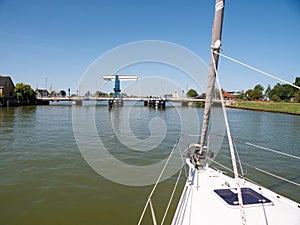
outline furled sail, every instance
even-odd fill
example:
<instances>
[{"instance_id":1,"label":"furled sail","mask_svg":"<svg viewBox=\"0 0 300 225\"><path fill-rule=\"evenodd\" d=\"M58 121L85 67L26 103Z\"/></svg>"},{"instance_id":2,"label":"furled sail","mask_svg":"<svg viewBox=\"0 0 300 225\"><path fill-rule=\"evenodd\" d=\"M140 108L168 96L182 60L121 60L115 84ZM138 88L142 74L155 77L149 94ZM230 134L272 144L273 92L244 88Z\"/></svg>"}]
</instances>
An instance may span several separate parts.
<instances>
[{"instance_id":1,"label":"furled sail","mask_svg":"<svg viewBox=\"0 0 300 225\"><path fill-rule=\"evenodd\" d=\"M219 53L221 44L222 27L223 21L224 7L225 1L223 0L218 0L216 1L215 10L215 14L212 31L212 52L210 62L210 67L208 79L208 84L206 94L206 99L204 113L202 128L200 144L202 146L204 146L206 141L208 127L210 115L210 111L213 98L214 94L214 86L216 78L216 73L214 63L215 62L217 68L218 63L219 55L213 53L215 52Z\"/></svg>"}]
</instances>

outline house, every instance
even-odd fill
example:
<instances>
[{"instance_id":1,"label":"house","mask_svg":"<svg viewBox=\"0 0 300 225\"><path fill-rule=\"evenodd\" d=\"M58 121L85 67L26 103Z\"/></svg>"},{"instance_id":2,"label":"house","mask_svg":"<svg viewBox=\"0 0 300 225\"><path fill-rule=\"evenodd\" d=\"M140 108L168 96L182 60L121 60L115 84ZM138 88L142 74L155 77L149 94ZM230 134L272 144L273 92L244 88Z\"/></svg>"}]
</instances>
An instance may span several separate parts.
<instances>
[{"instance_id":1,"label":"house","mask_svg":"<svg viewBox=\"0 0 300 225\"><path fill-rule=\"evenodd\" d=\"M2 97L6 99L10 99L14 98L14 92L15 86L10 76L1 76L0 74L0 94L4 96Z\"/></svg>"},{"instance_id":2,"label":"house","mask_svg":"<svg viewBox=\"0 0 300 225\"><path fill-rule=\"evenodd\" d=\"M48 97L49 96L49 92L47 90L41 89L37 89L35 90L36 98L39 99L40 99L44 97Z\"/></svg>"},{"instance_id":3,"label":"house","mask_svg":"<svg viewBox=\"0 0 300 225\"><path fill-rule=\"evenodd\" d=\"M223 90L223 96L225 100L234 100L235 98L235 96Z\"/></svg>"}]
</instances>

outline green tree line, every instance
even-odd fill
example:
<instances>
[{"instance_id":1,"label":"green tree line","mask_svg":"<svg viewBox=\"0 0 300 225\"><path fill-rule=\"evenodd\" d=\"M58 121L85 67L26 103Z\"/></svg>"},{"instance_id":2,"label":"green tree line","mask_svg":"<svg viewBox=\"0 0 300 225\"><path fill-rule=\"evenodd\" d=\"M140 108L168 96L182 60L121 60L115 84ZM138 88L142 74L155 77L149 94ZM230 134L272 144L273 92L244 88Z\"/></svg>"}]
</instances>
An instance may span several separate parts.
<instances>
[{"instance_id":1,"label":"green tree line","mask_svg":"<svg viewBox=\"0 0 300 225\"><path fill-rule=\"evenodd\" d=\"M238 97L239 99L248 100L270 100L276 102L284 101L288 102L292 101L296 102L300 102L300 90L288 84L283 84L277 83L272 89L270 85L269 84L265 90L262 85L258 84L252 89L247 90L246 92L242 92ZM293 84L299 87L300 85L300 77L295 77L295 81Z\"/></svg>"},{"instance_id":2,"label":"green tree line","mask_svg":"<svg viewBox=\"0 0 300 225\"><path fill-rule=\"evenodd\" d=\"M28 104L35 103L36 99L35 91L33 90L29 84L19 83L15 86L14 92L17 99L22 102L26 102Z\"/></svg>"}]
</instances>

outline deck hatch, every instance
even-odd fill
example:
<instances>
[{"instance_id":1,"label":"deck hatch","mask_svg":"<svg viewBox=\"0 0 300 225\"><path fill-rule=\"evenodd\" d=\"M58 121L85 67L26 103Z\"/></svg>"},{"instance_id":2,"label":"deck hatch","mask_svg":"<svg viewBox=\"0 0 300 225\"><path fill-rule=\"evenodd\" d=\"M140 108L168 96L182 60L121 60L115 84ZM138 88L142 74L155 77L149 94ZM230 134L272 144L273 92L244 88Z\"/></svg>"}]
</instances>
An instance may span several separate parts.
<instances>
[{"instance_id":1,"label":"deck hatch","mask_svg":"<svg viewBox=\"0 0 300 225\"><path fill-rule=\"evenodd\" d=\"M272 203L272 201L260 194L250 188L241 188L244 206L245 205L259 204L266 203ZM233 206L238 205L238 199L237 192L236 188L234 189L222 189L214 190L215 193L220 197L228 204Z\"/></svg>"}]
</instances>

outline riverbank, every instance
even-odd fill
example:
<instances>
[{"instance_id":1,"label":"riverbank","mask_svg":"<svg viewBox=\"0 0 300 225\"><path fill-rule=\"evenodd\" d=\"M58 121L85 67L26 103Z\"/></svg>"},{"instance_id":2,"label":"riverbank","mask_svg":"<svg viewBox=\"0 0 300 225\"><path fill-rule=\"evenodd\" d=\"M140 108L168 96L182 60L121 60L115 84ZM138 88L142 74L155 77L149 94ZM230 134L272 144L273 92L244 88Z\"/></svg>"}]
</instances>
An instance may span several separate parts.
<instances>
[{"instance_id":1,"label":"riverbank","mask_svg":"<svg viewBox=\"0 0 300 225\"><path fill-rule=\"evenodd\" d=\"M231 104L232 105L227 105L227 107L234 108L250 110L262 111L278 113L284 113L296 115L300 115L300 103L294 103L278 102L258 101L238 101Z\"/></svg>"},{"instance_id":2,"label":"riverbank","mask_svg":"<svg viewBox=\"0 0 300 225\"><path fill-rule=\"evenodd\" d=\"M35 102L19 101L15 99L4 99L6 100L1 100L0 103L0 107L13 107L22 106L43 105L49 105L49 101L36 100Z\"/></svg>"}]
</instances>

